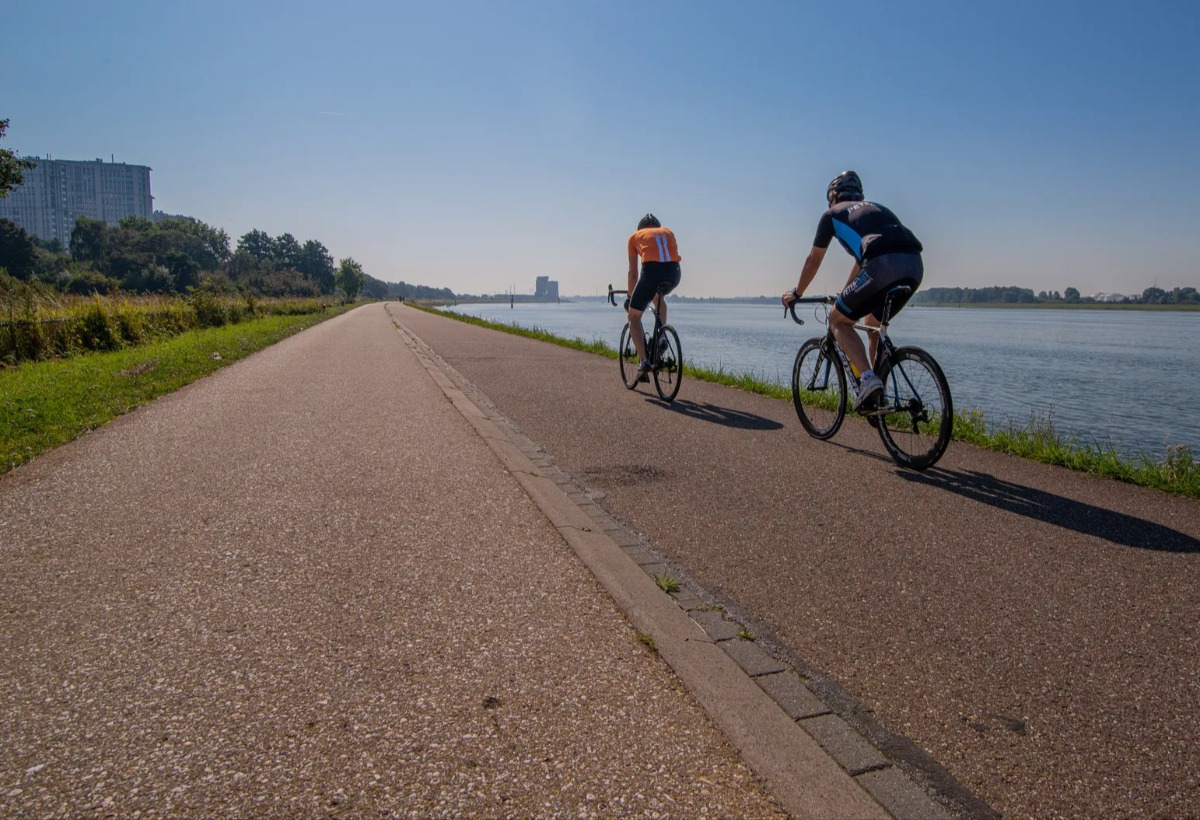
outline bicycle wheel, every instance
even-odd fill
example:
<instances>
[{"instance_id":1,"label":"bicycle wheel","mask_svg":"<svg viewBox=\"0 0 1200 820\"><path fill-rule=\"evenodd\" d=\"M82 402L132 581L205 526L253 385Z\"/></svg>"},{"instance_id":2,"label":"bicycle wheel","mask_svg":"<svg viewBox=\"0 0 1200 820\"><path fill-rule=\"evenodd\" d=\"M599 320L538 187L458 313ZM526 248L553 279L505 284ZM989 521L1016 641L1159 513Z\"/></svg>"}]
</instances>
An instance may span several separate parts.
<instances>
[{"instance_id":1,"label":"bicycle wheel","mask_svg":"<svg viewBox=\"0 0 1200 820\"><path fill-rule=\"evenodd\" d=\"M638 382L638 374L639 359L630 332L629 324L627 322L621 333L618 354L622 381L628 389L633 390Z\"/></svg>"},{"instance_id":2,"label":"bicycle wheel","mask_svg":"<svg viewBox=\"0 0 1200 820\"><path fill-rule=\"evenodd\" d=\"M796 412L803 426L811 436L823 440L832 437L840 427L844 419L847 405L846 380L840 361L826 350L826 339L814 337L803 344L796 356L792 376L792 396Z\"/></svg>"},{"instance_id":3,"label":"bicycle wheel","mask_svg":"<svg viewBox=\"0 0 1200 820\"><path fill-rule=\"evenodd\" d=\"M667 402L672 402L679 392L683 373L683 360L680 340L675 330L670 325L665 325L660 328L654 343L658 345L655 365L652 371L656 389L660 397Z\"/></svg>"},{"instance_id":4,"label":"bicycle wheel","mask_svg":"<svg viewBox=\"0 0 1200 820\"><path fill-rule=\"evenodd\" d=\"M953 420L952 399L947 381L940 367L928 353L916 347L898 348L884 366L880 375L885 387L880 399L879 411L874 414L879 421L878 428L883 443L894 460L902 466L920 470L933 466L944 453L952 436Z\"/></svg>"}]
</instances>

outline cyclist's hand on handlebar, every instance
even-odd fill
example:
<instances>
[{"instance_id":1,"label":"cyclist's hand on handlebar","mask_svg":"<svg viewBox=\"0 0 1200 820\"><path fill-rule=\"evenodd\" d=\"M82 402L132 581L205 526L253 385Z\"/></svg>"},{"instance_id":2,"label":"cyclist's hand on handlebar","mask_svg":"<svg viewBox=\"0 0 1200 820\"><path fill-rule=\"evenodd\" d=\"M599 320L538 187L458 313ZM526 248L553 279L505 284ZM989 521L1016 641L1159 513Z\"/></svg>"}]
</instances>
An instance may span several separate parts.
<instances>
[{"instance_id":1,"label":"cyclist's hand on handlebar","mask_svg":"<svg viewBox=\"0 0 1200 820\"><path fill-rule=\"evenodd\" d=\"M791 306L800 295L795 288L783 293L781 300L785 309Z\"/></svg>"}]
</instances>

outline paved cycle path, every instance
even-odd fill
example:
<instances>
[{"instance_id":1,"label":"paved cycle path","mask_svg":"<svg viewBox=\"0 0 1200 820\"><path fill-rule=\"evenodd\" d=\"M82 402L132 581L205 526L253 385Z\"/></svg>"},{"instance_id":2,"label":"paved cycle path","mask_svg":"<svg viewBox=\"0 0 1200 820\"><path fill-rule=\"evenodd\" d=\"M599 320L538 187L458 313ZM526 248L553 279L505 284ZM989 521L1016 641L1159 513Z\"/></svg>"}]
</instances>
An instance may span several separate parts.
<instances>
[{"instance_id":1,"label":"paved cycle path","mask_svg":"<svg viewBox=\"0 0 1200 820\"><path fill-rule=\"evenodd\" d=\"M452 402L380 304L329 320L139 410L0 478L0 815L5 817L516 816L778 817L782 808L662 660L644 645L607 593L467 417L470 408ZM882 809L835 766L827 766L789 795L806 814L882 815Z\"/></svg>"},{"instance_id":2,"label":"paved cycle path","mask_svg":"<svg viewBox=\"0 0 1200 820\"><path fill-rule=\"evenodd\" d=\"M473 326L392 304L387 310L484 396L613 517L643 535L668 567L749 628L772 653L810 675L810 686L888 757L977 813L1094 816L1141 814L1180 816L1200 814L1200 646L1200 503L953 443L939 466L922 474L901 470L888 459L874 430L852 421L829 443L806 436L788 403L687 379L675 405L663 405L646 387L630 393L619 384L615 361ZM622 321L614 309L614 340ZM679 329L687 353L687 326Z\"/></svg>"}]
</instances>

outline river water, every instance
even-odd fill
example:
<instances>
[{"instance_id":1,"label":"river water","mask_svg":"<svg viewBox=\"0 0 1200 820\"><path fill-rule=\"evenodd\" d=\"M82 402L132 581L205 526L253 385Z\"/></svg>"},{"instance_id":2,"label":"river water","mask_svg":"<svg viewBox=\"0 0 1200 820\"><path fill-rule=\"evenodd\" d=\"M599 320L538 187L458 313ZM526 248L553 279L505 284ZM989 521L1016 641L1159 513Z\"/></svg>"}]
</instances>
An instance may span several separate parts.
<instances>
[{"instance_id":1,"label":"river water","mask_svg":"<svg viewBox=\"0 0 1200 820\"><path fill-rule=\"evenodd\" d=\"M1081 310L914 308L906 308L889 327L894 343L922 346L938 360L947 375L956 409L981 409L990 427L1052 423L1055 429L1084 443L1112 447L1129 457L1143 454L1160 461L1168 445L1184 444L1200 455L1200 312ZM796 312L807 321L802 328L785 318L781 307L762 304L669 301L669 320L680 335L686 364L747 374L788 386L793 358L802 340L825 332L810 306ZM625 313L600 299L557 303L465 304L450 309L493 321L585 340L602 339L615 349Z\"/></svg>"}]
</instances>

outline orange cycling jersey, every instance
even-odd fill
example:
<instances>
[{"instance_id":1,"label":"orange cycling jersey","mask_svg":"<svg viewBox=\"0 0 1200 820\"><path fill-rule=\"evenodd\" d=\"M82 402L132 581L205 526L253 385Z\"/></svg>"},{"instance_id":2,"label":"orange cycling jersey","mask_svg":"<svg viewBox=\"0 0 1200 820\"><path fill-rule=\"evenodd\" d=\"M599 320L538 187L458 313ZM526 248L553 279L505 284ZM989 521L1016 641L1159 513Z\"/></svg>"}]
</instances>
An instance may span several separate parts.
<instances>
[{"instance_id":1,"label":"orange cycling jersey","mask_svg":"<svg viewBox=\"0 0 1200 820\"><path fill-rule=\"evenodd\" d=\"M631 258L636 254L641 256L643 262L678 262L681 258L678 252L675 235L668 229L663 227L650 227L636 231L628 240L628 252Z\"/></svg>"}]
</instances>

